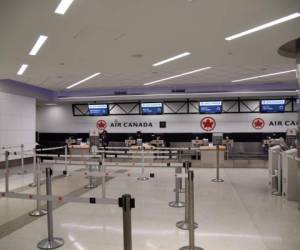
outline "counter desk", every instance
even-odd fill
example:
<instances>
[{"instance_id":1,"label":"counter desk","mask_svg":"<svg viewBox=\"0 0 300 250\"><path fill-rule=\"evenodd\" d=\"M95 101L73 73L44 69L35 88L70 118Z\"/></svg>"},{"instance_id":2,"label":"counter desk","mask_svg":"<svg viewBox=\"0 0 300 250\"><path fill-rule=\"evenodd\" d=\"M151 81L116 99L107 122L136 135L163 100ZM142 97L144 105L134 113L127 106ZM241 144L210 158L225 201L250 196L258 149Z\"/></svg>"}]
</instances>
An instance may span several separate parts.
<instances>
[{"instance_id":1,"label":"counter desk","mask_svg":"<svg viewBox=\"0 0 300 250\"><path fill-rule=\"evenodd\" d=\"M201 154L201 167L207 167L207 168L211 167L215 168L217 165L217 146L201 146L199 147ZM219 146L219 158L220 168L224 166L224 154L226 147L224 146Z\"/></svg>"}]
</instances>

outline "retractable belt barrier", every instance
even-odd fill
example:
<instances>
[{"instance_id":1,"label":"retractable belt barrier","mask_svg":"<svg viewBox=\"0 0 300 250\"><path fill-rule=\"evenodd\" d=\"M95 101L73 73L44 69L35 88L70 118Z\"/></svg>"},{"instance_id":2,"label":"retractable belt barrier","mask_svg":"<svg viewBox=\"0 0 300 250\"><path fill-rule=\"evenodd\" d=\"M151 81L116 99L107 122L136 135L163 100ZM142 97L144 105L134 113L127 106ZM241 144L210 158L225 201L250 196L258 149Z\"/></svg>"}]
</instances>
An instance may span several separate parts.
<instances>
[{"instance_id":1,"label":"retractable belt barrier","mask_svg":"<svg viewBox=\"0 0 300 250\"><path fill-rule=\"evenodd\" d=\"M179 248L179 250L203 250L203 248L195 246L195 226L191 226L191 225L195 225L194 218L194 173L192 170L188 170L188 175L187 180L188 182L186 195L188 195L188 201L187 205L188 209L188 220L189 240L189 245Z\"/></svg>"},{"instance_id":2,"label":"retractable belt barrier","mask_svg":"<svg viewBox=\"0 0 300 250\"><path fill-rule=\"evenodd\" d=\"M58 237L54 237L53 228L53 202L64 202L81 203L92 204L113 205L117 205L122 208L123 214L123 228L124 250L132 250L132 237L131 214L131 209L135 207L135 199L131 198L131 195L125 194L121 197L117 199L108 198L86 197L78 197L58 195L52 195L52 177L53 172L51 168L46 168L46 195L36 194L28 194L12 192L9 191L9 187L7 185L5 192L0 192L0 196L4 198L9 198L30 200L43 201L47 201L47 221L48 237L44 239L37 244L37 247L41 249L55 249L60 247L64 244L64 240Z\"/></svg>"}]
</instances>

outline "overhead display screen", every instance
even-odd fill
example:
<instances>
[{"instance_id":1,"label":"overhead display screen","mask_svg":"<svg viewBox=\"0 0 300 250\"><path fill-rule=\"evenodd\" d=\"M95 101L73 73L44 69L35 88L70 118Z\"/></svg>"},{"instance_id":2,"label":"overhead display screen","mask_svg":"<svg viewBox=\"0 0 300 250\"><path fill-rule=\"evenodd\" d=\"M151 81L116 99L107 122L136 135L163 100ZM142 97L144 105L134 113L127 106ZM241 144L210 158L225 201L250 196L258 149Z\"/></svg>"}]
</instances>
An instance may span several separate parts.
<instances>
[{"instance_id":1,"label":"overhead display screen","mask_svg":"<svg viewBox=\"0 0 300 250\"><path fill-rule=\"evenodd\" d=\"M285 111L285 100L261 100L260 107L260 112L265 113L280 113Z\"/></svg>"},{"instance_id":2,"label":"overhead display screen","mask_svg":"<svg viewBox=\"0 0 300 250\"><path fill-rule=\"evenodd\" d=\"M89 115L92 116L105 116L109 115L109 111L108 106L107 104L94 104L92 105L88 105Z\"/></svg>"},{"instance_id":3,"label":"overhead display screen","mask_svg":"<svg viewBox=\"0 0 300 250\"><path fill-rule=\"evenodd\" d=\"M158 115L163 113L163 104L161 103L141 103L141 113L144 115Z\"/></svg>"},{"instance_id":4,"label":"overhead display screen","mask_svg":"<svg viewBox=\"0 0 300 250\"><path fill-rule=\"evenodd\" d=\"M221 113L222 111L222 101L206 101L204 102L200 102L199 105L199 112L202 114L212 114Z\"/></svg>"}]
</instances>

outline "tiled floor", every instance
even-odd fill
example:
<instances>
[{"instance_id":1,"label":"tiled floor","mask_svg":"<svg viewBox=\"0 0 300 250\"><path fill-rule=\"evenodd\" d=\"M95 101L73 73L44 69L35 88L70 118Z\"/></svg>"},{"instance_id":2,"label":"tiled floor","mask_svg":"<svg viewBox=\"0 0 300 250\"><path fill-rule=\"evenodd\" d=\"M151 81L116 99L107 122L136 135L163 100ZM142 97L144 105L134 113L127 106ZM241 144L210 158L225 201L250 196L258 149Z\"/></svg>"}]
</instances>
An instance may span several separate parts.
<instances>
[{"instance_id":1,"label":"tiled floor","mask_svg":"<svg viewBox=\"0 0 300 250\"><path fill-rule=\"evenodd\" d=\"M280 197L271 196L267 183L267 169L224 169L221 173L225 183L214 183L210 181L215 175L214 169L195 169L195 218L200 227L196 230L196 245L200 246L207 250L300 250L300 213L297 209L297 203L288 202ZM146 172L155 172L155 178L145 181L137 181L134 176L118 176L106 183L107 197L117 198L126 193L130 193L136 200L136 208L132 210L133 250L175 250L188 243L188 233L176 228L175 223L184 218L184 208L177 209L168 207L168 202L174 199L174 169L146 168ZM59 249L77 250L114 250L123 249L122 228L122 212L119 207L112 205L97 205L68 203L54 210L54 234L65 239L65 245ZM42 217L0 239L0 250L35 249L37 242L47 236L46 226L46 217ZM34 206L34 202L21 200L9 200L0 198L0 224L7 223L13 219L23 218ZM55 194L67 194L83 187L88 182L84 177L70 176L72 177L59 178L53 181L53 189ZM101 187L83 193L83 196L92 196L101 197ZM12 178L12 182L25 184L30 176L18 176ZM140 169L130 167L131 174L138 174ZM180 199L185 200L182 194Z\"/></svg>"}]
</instances>

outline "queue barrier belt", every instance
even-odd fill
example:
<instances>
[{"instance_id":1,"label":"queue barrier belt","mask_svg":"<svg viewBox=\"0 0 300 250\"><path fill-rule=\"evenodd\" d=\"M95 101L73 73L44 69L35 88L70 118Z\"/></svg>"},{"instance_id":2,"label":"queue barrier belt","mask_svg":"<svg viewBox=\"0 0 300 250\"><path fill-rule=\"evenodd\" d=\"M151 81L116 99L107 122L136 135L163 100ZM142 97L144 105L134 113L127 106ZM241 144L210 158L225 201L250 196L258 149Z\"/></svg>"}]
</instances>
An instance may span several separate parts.
<instances>
[{"instance_id":1,"label":"queue barrier belt","mask_svg":"<svg viewBox=\"0 0 300 250\"><path fill-rule=\"evenodd\" d=\"M79 203L94 204L114 205L118 205L118 201L117 199L107 198L85 197L64 196L56 195L51 195L53 196L48 195L26 194L22 193L10 192L0 192L0 196L2 197L9 198L21 199L30 200L39 200L44 201L63 202Z\"/></svg>"}]
</instances>

